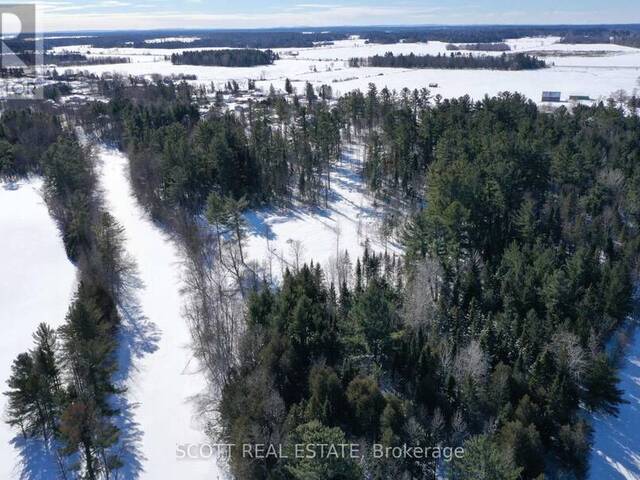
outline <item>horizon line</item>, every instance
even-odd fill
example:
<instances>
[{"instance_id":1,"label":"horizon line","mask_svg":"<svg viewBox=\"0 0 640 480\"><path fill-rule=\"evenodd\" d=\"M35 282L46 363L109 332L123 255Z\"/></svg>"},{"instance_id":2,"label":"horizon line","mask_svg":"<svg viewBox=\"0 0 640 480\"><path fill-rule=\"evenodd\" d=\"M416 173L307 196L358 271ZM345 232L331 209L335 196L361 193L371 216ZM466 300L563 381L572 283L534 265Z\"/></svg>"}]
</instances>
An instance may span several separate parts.
<instances>
[{"instance_id":1,"label":"horizon line","mask_svg":"<svg viewBox=\"0 0 640 480\"><path fill-rule=\"evenodd\" d=\"M298 26L256 27L236 27L232 28L206 27L183 27L108 29L81 29L40 31L35 33L22 32L24 34L45 35L54 34L83 33L119 33L134 32L138 33L153 32L188 31L213 32L263 31L276 32L280 31L315 30L339 29L396 28L440 28L453 27L457 28L472 27L476 28L481 27L521 28L526 27L552 28L571 27L603 28L620 27L640 27L640 22L630 23L564 23L550 24L542 23L461 23L425 24L379 24L357 25L335 25L313 26L304 25ZM323 33L320 31L312 33Z\"/></svg>"}]
</instances>

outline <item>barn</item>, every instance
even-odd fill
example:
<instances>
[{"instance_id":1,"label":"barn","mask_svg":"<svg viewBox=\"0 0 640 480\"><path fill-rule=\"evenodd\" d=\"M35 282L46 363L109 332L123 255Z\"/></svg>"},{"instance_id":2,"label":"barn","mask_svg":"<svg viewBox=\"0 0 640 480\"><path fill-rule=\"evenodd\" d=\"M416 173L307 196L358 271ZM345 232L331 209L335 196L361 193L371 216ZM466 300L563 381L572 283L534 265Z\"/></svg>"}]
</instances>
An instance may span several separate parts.
<instances>
[{"instance_id":1,"label":"barn","mask_svg":"<svg viewBox=\"0 0 640 480\"><path fill-rule=\"evenodd\" d=\"M560 102L561 100L561 92L551 91L543 91L542 96L542 102Z\"/></svg>"}]
</instances>

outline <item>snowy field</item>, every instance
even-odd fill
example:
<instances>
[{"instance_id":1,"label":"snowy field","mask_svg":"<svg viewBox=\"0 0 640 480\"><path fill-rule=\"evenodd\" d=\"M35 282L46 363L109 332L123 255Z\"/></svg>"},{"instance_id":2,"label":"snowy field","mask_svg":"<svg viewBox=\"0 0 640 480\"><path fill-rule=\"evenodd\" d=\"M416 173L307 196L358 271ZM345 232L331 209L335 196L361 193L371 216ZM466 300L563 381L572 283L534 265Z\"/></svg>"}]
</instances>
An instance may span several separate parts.
<instances>
[{"instance_id":1,"label":"snowy field","mask_svg":"<svg viewBox=\"0 0 640 480\"><path fill-rule=\"evenodd\" d=\"M371 194L367 192L360 175L363 150L360 146L348 145L343 151L342 160L332 169L332 189L327 207L312 208L305 206L278 209L272 208L249 212L245 217L250 227L247 249L249 259L256 262L275 278L280 278L287 267L292 268L312 260L322 266L329 281L335 280L335 260L347 250L352 263L362 254L367 239L373 251L399 254L401 250L393 238L387 239L379 232L384 212L382 205L375 205Z\"/></svg>"},{"instance_id":2,"label":"snowy field","mask_svg":"<svg viewBox=\"0 0 640 480\"><path fill-rule=\"evenodd\" d=\"M132 408L131 418L123 433L130 436L135 458L129 459L127 468L131 471L126 478L161 479L218 480L222 478L213 460L178 459L178 446L202 444L208 441L203 431L204 427L196 416L194 400L207 386L189 350L190 335L181 313L181 266L176 246L159 228L152 223L132 195L128 177L128 162L125 156L116 151L103 148L98 151L100 161L99 178L110 211L125 229L127 251L137 262L139 279L142 284L130 309L124 311L124 328L121 348L131 351L132 365L127 370L127 399Z\"/></svg>"},{"instance_id":3,"label":"snowy field","mask_svg":"<svg viewBox=\"0 0 640 480\"><path fill-rule=\"evenodd\" d=\"M0 271L0 323L3 331L0 337L0 391L4 392L12 363L16 356L32 347L32 335L42 321L55 328L62 324L72 297L76 281L76 268L68 261L57 227L51 218L40 192L42 183L38 178L27 181L22 181L14 187L0 183ZM22 468L39 470L41 474L49 470L55 472L55 461L40 449L36 442L27 445L18 437L19 451L12 447L15 432L4 423L4 413L6 406L6 397L0 394L0 410L3 416L0 426L0 479L18 479Z\"/></svg>"},{"instance_id":4,"label":"snowy field","mask_svg":"<svg viewBox=\"0 0 640 480\"><path fill-rule=\"evenodd\" d=\"M543 70L524 71L458 70L374 68L352 68L347 65L348 58L366 57L391 51L396 54L450 54L444 42L414 43L402 43L390 45L367 44L361 39L338 41L334 44L300 49L274 49L282 57L272 65L242 68L173 65L164 57L174 53L192 49L119 48L105 49L82 45L55 49L73 51L96 56L125 56L132 60L127 64L86 66L79 69L99 74L110 72L137 75L165 74L196 74L195 84L223 86L230 78L245 84L248 79L257 80L257 87L267 92L270 85L282 91L286 77L301 91L306 80L317 86L325 83L331 85L336 95L358 88L364 91L370 83L396 90L428 87L429 83L438 83L438 88L431 88L432 92L447 98L468 94L475 99L505 91L519 92L538 102L544 90L562 91L564 97L571 95L587 95L596 100L610 96L614 91L625 90L630 93L639 88L640 66L640 49L607 44L581 45L560 44L558 37L512 39L507 41L513 52L528 52L542 56L552 67ZM502 52L489 52L491 56Z\"/></svg>"}]
</instances>

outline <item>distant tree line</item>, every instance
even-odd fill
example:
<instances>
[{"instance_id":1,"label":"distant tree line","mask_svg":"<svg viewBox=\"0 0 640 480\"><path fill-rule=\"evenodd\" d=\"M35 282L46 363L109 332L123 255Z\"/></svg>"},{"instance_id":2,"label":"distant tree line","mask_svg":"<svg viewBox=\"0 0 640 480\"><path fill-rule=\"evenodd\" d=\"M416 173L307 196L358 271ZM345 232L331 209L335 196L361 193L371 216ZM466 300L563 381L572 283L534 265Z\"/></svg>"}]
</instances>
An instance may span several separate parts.
<instances>
[{"instance_id":1,"label":"distant tree line","mask_svg":"<svg viewBox=\"0 0 640 480\"><path fill-rule=\"evenodd\" d=\"M221 50L187 51L180 53L175 53L171 55L171 62L175 65L193 65L212 66L235 67L249 67L261 65L269 65L279 58L277 54L270 50L246 49L225 49Z\"/></svg>"},{"instance_id":2,"label":"distant tree line","mask_svg":"<svg viewBox=\"0 0 640 480\"><path fill-rule=\"evenodd\" d=\"M367 39L371 43L385 44L422 42L437 41L449 43L463 43L467 44L480 43L495 43L502 42L508 39L541 36L558 36L563 37L570 34L579 35L589 35L608 36L610 31L639 32L640 28L632 25L617 26L597 25L555 25L543 26L539 25L501 26L493 26L489 25L477 26L465 25L467 26L429 27L397 27L373 29L363 29L351 32Z\"/></svg>"},{"instance_id":3,"label":"distant tree line","mask_svg":"<svg viewBox=\"0 0 640 480\"><path fill-rule=\"evenodd\" d=\"M629 34L637 34L640 28L633 25L570 25L530 26L526 25L510 26L467 26L381 27L332 27L330 31L318 31L306 32L300 29L222 30L217 31L193 29L189 30L93 32L81 41L94 47L109 48L123 47L168 49L189 48L309 48L319 44L325 44L341 40L346 40L352 35L358 35L371 43L386 44L393 44L401 42L418 42L439 41L449 43L491 43L502 42L507 39L537 36L557 36L564 37L568 35L608 38L611 34L623 36ZM43 44L46 51L55 47L73 46L78 44L78 37L54 38L45 36ZM33 42L27 42L20 38L5 40L13 52L26 48L32 48ZM154 40L165 37L168 41L150 43L146 40ZM179 37L191 37L188 41Z\"/></svg>"},{"instance_id":4,"label":"distant tree line","mask_svg":"<svg viewBox=\"0 0 640 480\"><path fill-rule=\"evenodd\" d=\"M587 32L587 33L572 32L562 38L561 43L574 44L614 44L636 48L640 48L640 31L636 30L616 30L606 31Z\"/></svg>"},{"instance_id":5,"label":"distant tree line","mask_svg":"<svg viewBox=\"0 0 640 480\"><path fill-rule=\"evenodd\" d=\"M154 49L201 48L255 48L259 49L274 48L306 48L313 47L316 42L328 42L349 37L344 33L319 33L305 34L301 31L283 30L222 30L218 31L206 30L182 30L178 31L164 31L142 32L138 31L100 32L92 33L88 38L82 39L82 42L98 48L107 48L128 47ZM78 38L44 38L45 50L55 47L78 45ZM155 42L146 42L155 39L167 37L169 41ZM189 41L181 40L180 37L192 37ZM15 41L11 44L16 48L19 42Z\"/></svg>"},{"instance_id":6,"label":"distant tree line","mask_svg":"<svg viewBox=\"0 0 640 480\"><path fill-rule=\"evenodd\" d=\"M385 55L377 55L366 58L351 58L348 66L355 67L415 68L450 69L481 69L504 70L529 70L545 68L546 64L543 60L521 53L512 55L504 53L500 56L463 54L453 52L449 55L416 55L412 53L407 55L395 55L388 51Z\"/></svg>"},{"instance_id":7,"label":"distant tree line","mask_svg":"<svg viewBox=\"0 0 640 480\"><path fill-rule=\"evenodd\" d=\"M98 65L111 64L130 63L130 57L108 56L89 56L78 53L59 53L55 54L45 54L43 57L43 61L46 66L52 64L60 67L71 66L79 66Z\"/></svg>"},{"instance_id":8,"label":"distant tree line","mask_svg":"<svg viewBox=\"0 0 640 480\"><path fill-rule=\"evenodd\" d=\"M485 43L463 44L447 44L446 49L450 51L457 51L461 50L472 51L493 51L504 52L512 50L509 45L503 42L498 42L496 43Z\"/></svg>"},{"instance_id":9,"label":"distant tree line","mask_svg":"<svg viewBox=\"0 0 640 480\"><path fill-rule=\"evenodd\" d=\"M4 68L0 68L0 78L21 78L25 76L25 73L23 68L6 68L2 67Z\"/></svg>"}]
</instances>

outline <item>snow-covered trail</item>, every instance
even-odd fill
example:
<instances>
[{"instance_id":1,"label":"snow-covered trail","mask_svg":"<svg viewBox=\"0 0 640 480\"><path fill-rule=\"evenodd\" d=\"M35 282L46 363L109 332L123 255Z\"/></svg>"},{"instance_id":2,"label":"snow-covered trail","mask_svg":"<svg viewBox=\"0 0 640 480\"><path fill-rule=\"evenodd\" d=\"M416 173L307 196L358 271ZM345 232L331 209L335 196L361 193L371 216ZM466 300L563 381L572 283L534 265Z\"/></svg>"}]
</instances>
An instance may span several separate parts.
<instances>
[{"instance_id":1,"label":"snow-covered trail","mask_svg":"<svg viewBox=\"0 0 640 480\"><path fill-rule=\"evenodd\" d=\"M45 322L55 328L63 323L71 300L76 282L76 269L68 259L58 230L40 193L42 182L39 178L21 182L14 188L0 183L0 324L2 331L0 338L0 391L5 391L13 360L19 354L33 347L32 336L40 322ZM0 394L0 410L3 415L0 425L0 478L5 479L19 478L20 469L18 463L29 457L27 469L35 468L55 472L55 465L43 455L38 454L35 444L27 454L24 448L21 453L10 445L16 433L3 421L7 398Z\"/></svg>"},{"instance_id":2,"label":"snow-covered trail","mask_svg":"<svg viewBox=\"0 0 640 480\"><path fill-rule=\"evenodd\" d=\"M222 477L212 459L179 459L178 446L204 443L208 441L198 420L192 398L202 392L206 385L204 377L197 371L196 362L189 350L190 336L185 320L181 316L181 268L177 247L162 231L153 224L133 196L128 176L127 158L118 151L102 147L98 150L100 165L98 169L100 182L108 209L125 229L127 252L136 260L139 278L144 286L137 292L139 307L147 320L141 319L148 331L150 323L154 326L153 351L134 359L129 373L127 398L129 402L137 406L132 412L134 427L143 433L139 442L141 470L140 478L155 480L187 479L192 480L215 480Z\"/></svg>"},{"instance_id":3,"label":"snow-covered trail","mask_svg":"<svg viewBox=\"0 0 640 480\"><path fill-rule=\"evenodd\" d=\"M627 353L620 374L621 382L619 386L625 393L624 398L628 403L620 406L620 411L618 417L612 416L594 415L592 419L592 425L594 429L593 446L590 462L591 468L589 476L590 480L640 480L640 330L636 329L631 333L632 337L627 349Z\"/></svg>"}]
</instances>

